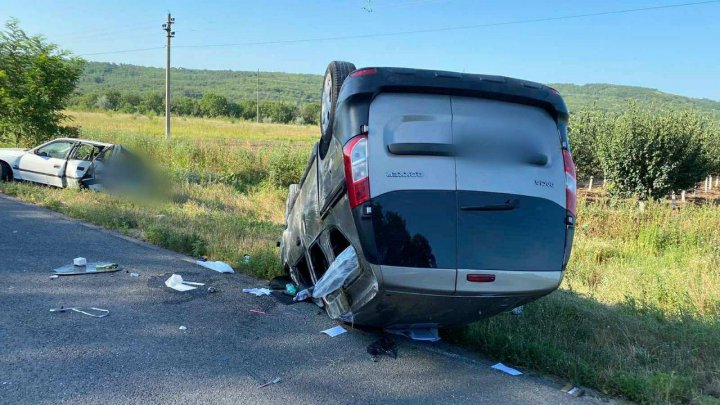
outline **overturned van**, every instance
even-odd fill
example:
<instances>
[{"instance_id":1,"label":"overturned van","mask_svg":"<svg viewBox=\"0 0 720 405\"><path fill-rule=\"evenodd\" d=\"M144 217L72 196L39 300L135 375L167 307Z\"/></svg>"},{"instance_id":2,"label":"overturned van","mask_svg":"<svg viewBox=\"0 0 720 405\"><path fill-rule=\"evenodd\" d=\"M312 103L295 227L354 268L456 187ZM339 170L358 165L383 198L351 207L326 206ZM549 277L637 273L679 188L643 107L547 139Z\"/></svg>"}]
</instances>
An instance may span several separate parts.
<instances>
[{"instance_id":1,"label":"overturned van","mask_svg":"<svg viewBox=\"0 0 720 405\"><path fill-rule=\"evenodd\" d=\"M281 259L284 267L296 283L311 286L320 281L336 259L351 246L357 256L357 268L348 274L341 287L321 298L330 316L365 325L383 327L443 327L460 325L507 311L550 293L559 286L571 251L576 211L575 171L567 139L568 110L558 92L544 85L505 77L400 68L356 68L348 62L332 62L326 71L322 96L321 138L315 146L301 181L289 188L286 214L287 226L281 241Z\"/></svg>"}]
</instances>

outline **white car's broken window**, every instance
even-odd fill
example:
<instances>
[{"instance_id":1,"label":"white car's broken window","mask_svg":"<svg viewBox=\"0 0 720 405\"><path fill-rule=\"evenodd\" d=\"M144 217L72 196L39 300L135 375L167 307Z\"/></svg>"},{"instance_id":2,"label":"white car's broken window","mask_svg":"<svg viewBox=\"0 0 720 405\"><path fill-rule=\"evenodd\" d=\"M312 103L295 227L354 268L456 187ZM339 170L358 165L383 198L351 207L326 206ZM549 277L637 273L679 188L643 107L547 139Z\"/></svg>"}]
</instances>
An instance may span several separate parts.
<instances>
[{"instance_id":1,"label":"white car's broken window","mask_svg":"<svg viewBox=\"0 0 720 405\"><path fill-rule=\"evenodd\" d=\"M74 142L60 141L59 142L55 142L42 147L36 150L35 154L39 156L49 157L52 158L65 159L70 151L74 145Z\"/></svg>"}]
</instances>

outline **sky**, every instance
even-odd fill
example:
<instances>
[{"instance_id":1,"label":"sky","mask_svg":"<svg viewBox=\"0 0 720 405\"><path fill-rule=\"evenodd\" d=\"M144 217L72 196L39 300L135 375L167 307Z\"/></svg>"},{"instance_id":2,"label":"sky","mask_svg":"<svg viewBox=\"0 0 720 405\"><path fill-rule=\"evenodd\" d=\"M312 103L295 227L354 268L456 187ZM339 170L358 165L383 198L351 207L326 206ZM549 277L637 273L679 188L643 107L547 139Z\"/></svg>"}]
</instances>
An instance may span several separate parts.
<instances>
[{"instance_id":1,"label":"sky","mask_svg":"<svg viewBox=\"0 0 720 405\"><path fill-rule=\"evenodd\" d=\"M230 0L226 1L144 0L84 1L76 0L0 0L0 20L19 19L21 28L30 34L42 34L50 41L88 60L164 67L166 34L160 29L169 11L176 18L172 48L172 66L183 68L275 71L322 74L331 60L348 60L358 66L395 66L502 75L546 83L608 83L648 87L685 96L720 100L720 1L686 6L572 18L565 17L698 2L702 0L362 0Z\"/></svg>"}]
</instances>

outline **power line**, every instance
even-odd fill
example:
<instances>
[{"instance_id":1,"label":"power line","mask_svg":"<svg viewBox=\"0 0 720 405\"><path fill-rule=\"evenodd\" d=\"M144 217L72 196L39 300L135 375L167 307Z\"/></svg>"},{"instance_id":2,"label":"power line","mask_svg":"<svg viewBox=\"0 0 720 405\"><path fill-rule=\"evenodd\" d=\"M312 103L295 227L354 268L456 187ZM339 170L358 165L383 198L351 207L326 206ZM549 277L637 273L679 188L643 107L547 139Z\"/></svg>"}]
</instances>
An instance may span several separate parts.
<instances>
[{"instance_id":1,"label":"power line","mask_svg":"<svg viewBox=\"0 0 720 405\"><path fill-rule=\"evenodd\" d=\"M300 43L339 40L345 40L375 38L439 32L456 31L491 27L517 25L556 21L584 18L635 13L685 7L720 3L720 0L709 0L705 1L681 3L638 8L615 10L603 12L588 13L551 17L508 21L502 22L426 29L369 34L311 38L283 40L218 44L192 45L176 45L175 48L201 48L247 46L268 45ZM161 49L165 47L150 47L122 50L81 54L78 56L89 56L122 53L140 52Z\"/></svg>"},{"instance_id":2,"label":"power line","mask_svg":"<svg viewBox=\"0 0 720 405\"><path fill-rule=\"evenodd\" d=\"M284 40L272 41L248 42L220 44L192 45L181 45L175 47L184 48L198 48L221 47L287 44L309 42L339 40L361 39L429 33L464 30L499 26L518 25L532 23L556 21L592 17L633 13L683 7L702 5L716 3L720 3L720 0L709 0L707 1L684 3L628 9L617 10L602 12L578 14L561 16L500 22L439 28L434 28L406 31L388 32L384 33L326 37Z\"/></svg>"}]
</instances>

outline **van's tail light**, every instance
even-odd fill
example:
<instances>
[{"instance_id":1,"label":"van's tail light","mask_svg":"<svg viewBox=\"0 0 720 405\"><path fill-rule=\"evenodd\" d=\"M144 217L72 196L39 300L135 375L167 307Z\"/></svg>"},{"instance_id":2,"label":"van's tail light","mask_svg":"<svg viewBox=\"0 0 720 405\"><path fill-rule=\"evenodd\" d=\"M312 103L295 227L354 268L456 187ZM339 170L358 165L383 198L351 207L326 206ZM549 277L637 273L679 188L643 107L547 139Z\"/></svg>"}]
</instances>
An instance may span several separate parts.
<instances>
[{"instance_id":1,"label":"van's tail light","mask_svg":"<svg viewBox=\"0 0 720 405\"><path fill-rule=\"evenodd\" d=\"M563 155L564 167L566 182L566 209L574 216L576 216L577 197L576 168L569 150L563 149Z\"/></svg>"},{"instance_id":2,"label":"van's tail light","mask_svg":"<svg viewBox=\"0 0 720 405\"><path fill-rule=\"evenodd\" d=\"M355 137L348 141L343 149L346 184L350 207L354 208L361 204L370 200L369 179L367 156L367 134L363 134Z\"/></svg>"}]
</instances>

